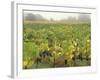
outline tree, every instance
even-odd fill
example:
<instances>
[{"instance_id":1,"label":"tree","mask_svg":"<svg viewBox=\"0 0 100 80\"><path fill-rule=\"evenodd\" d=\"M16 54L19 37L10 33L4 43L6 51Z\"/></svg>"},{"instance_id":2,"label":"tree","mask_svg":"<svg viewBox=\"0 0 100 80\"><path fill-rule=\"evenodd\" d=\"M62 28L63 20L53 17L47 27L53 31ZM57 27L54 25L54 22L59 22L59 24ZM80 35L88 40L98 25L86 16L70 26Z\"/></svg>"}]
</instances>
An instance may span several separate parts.
<instances>
[{"instance_id":1,"label":"tree","mask_svg":"<svg viewBox=\"0 0 100 80\"><path fill-rule=\"evenodd\" d=\"M26 20L31 21L37 20L41 21L42 20L46 20L39 14L27 13L29 14L25 14L27 15L23 18Z\"/></svg>"},{"instance_id":2,"label":"tree","mask_svg":"<svg viewBox=\"0 0 100 80\"><path fill-rule=\"evenodd\" d=\"M81 22L90 22L91 20L89 15L87 14L80 14L78 17L78 21Z\"/></svg>"},{"instance_id":3,"label":"tree","mask_svg":"<svg viewBox=\"0 0 100 80\"><path fill-rule=\"evenodd\" d=\"M70 22L76 22L76 18L74 17L70 17L72 16L68 17L67 21Z\"/></svg>"},{"instance_id":4,"label":"tree","mask_svg":"<svg viewBox=\"0 0 100 80\"><path fill-rule=\"evenodd\" d=\"M68 18L60 20L63 22L76 22L78 20L74 17L70 16Z\"/></svg>"}]
</instances>

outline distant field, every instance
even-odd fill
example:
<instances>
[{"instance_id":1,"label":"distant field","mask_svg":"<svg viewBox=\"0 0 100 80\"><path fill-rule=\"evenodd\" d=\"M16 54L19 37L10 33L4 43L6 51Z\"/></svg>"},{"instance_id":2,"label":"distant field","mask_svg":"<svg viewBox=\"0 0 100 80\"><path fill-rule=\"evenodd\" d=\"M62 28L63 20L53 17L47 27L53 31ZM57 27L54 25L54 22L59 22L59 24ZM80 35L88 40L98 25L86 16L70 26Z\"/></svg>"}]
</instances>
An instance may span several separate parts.
<instances>
[{"instance_id":1,"label":"distant field","mask_svg":"<svg viewBox=\"0 0 100 80\"><path fill-rule=\"evenodd\" d=\"M47 22L30 22L26 21L25 23L24 21L23 34L23 68L26 69L44 68L64 67L68 67L85 66L90 66L91 64L91 27L90 23L67 23L51 22L53 23Z\"/></svg>"}]
</instances>

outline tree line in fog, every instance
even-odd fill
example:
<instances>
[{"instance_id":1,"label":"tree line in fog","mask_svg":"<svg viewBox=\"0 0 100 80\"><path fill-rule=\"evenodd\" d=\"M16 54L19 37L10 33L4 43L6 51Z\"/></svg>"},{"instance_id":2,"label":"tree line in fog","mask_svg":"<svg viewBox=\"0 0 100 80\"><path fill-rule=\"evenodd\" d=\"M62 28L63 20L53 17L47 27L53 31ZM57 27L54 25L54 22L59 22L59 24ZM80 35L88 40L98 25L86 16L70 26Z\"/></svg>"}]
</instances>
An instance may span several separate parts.
<instances>
[{"instance_id":1,"label":"tree line in fog","mask_svg":"<svg viewBox=\"0 0 100 80\"><path fill-rule=\"evenodd\" d=\"M27 21L45 21L58 22L56 21L61 22L91 22L91 19L89 15L87 14L82 14L78 15L78 18L70 16L67 18L62 19L58 20L55 20L52 18L49 20L45 18L41 15L39 14L27 13L28 14L24 15L24 20Z\"/></svg>"}]
</instances>

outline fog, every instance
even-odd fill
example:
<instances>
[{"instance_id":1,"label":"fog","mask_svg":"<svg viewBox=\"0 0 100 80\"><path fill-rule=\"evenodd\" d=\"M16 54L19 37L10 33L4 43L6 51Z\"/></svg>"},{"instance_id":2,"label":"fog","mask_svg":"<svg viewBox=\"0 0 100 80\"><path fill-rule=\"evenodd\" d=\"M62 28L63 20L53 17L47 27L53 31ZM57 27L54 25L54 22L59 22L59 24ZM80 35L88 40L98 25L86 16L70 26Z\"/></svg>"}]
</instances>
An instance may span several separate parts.
<instances>
[{"instance_id":1,"label":"fog","mask_svg":"<svg viewBox=\"0 0 100 80\"><path fill-rule=\"evenodd\" d=\"M83 22L90 22L91 21L90 14L84 14L80 13L82 14L78 13L69 13L65 12L67 13L57 12L49 12L35 11L24 11L24 20L33 21L57 21L70 22L76 22L76 21L80 22L78 21Z\"/></svg>"}]
</instances>

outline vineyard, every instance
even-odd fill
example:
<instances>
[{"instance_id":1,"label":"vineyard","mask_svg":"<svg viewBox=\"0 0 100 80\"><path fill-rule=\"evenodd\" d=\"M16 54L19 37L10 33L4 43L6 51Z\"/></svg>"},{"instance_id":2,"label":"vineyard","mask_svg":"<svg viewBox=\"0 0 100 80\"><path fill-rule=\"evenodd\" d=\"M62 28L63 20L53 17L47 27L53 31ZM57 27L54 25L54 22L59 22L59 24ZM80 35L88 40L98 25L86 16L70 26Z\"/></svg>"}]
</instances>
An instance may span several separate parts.
<instances>
[{"instance_id":1,"label":"vineyard","mask_svg":"<svg viewBox=\"0 0 100 80\"><path fill-rule=\"evenodd\" d=\"M43 23L39 22L35 23L29 22L24 22L23 33L23 69L28 69L45 68L49 68L66 67L90 66L91 64L91 31L91 27L90 23L48 23Z\"/></svg>"}]
</instances>

